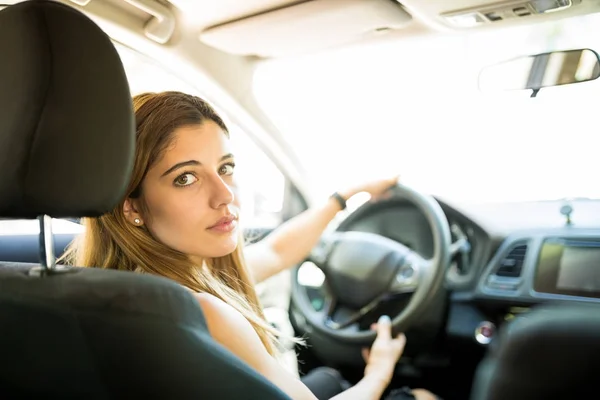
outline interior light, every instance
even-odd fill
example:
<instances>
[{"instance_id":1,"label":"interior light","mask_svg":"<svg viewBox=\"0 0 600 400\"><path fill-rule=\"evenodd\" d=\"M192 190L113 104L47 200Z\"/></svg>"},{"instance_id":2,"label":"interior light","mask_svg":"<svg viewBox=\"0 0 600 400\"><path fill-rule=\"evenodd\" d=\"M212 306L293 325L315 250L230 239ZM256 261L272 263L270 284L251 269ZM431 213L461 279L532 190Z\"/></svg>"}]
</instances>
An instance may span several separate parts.
<instances>
[{"instance_id":1,"label":"interior light","mask_svg":"<svg viewBox=\"0 0 600 400\"><path fill-rule=\"evenodd\" d=\"M463 27L470 27L478 25L486 21L478 13L474 12L470 13L446 16L446 20L456 26Z\"/></svg>"},{"instance_id":2,"label":"interior light","mask_svg":"<svg viewBox=\"0 0 600 400\"><path fill-rule=\"evenodd\" d=\"M534 0L530 3L538 13L548 13L560 11L571 7L573 4L572 0Z\"/></svg>"}]
</instances>

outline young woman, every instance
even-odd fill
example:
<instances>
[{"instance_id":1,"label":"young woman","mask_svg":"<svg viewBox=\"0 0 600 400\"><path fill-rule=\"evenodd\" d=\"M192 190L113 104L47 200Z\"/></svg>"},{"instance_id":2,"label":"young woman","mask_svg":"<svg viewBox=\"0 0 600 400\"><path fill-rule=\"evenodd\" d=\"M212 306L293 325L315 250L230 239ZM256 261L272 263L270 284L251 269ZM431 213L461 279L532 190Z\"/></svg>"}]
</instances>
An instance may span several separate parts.
<instances>
[{"instance_id":1,"label":"young woman","mask_svg":"<svg viewBox=\"0 0 600 400\"><path fill-rule=\"evenodd\" d=\"M194 292L205 315L210 333L221 344L295 399L316 399L310 390L298 379L278 365L277 333L265 320L249 274L245 266L238 224L239 209L233 204L232 179L235 163L230 147L227 128L223 121L207 103L196 97L177 92L142 94L134 98L137 131L134 171L125 197L120 205L102 217L84 219L85 233L72 247L68 256L78 265L127 270L158 275L172 279ZM378 336L368 356L364 377L357 385L335 397L341 399L379 399L392 377L394 367L404 348L405 336L392 337L389 318L382 318L377 326Z\"/></svg>"}]
</instances>

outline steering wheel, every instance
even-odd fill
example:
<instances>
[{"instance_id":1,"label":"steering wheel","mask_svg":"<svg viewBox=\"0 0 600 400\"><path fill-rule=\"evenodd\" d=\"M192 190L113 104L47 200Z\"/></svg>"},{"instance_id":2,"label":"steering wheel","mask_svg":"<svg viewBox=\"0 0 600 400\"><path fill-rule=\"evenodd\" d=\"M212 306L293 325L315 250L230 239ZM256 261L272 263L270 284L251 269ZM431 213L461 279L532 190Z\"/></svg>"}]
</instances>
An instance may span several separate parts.
<instances>
[{"instance_id":1,"label":"steering wheel","mask_svg":"<svg viewBox=\"0 0 600 400\"><path fill-rule=\"evenodd\" d=\"M302 316L311 327L335 340L347 343L363 344L374 340L377 333L372 330L360 330L357 323L368 314L375 314L382 301L392 295L413 293L409 302L399 314L391 317L393 332L404 332L431 302L442 285L451 259L451 238L449 224L440 206L434 198L399 184L393 189L396 196L403 198L412 203L424 214L433 234L433 257L427 259L400 243L377 234L358 232L335 232L323 237L308 259L324 272L328 292L325 305L319 312L312 306L306 289L298 283L296 268L292 282L292 300ZM334 320L334 314L345 314L341 318ZM361 209L372 205L368 204Z\"/></svg>"}]
</instances>

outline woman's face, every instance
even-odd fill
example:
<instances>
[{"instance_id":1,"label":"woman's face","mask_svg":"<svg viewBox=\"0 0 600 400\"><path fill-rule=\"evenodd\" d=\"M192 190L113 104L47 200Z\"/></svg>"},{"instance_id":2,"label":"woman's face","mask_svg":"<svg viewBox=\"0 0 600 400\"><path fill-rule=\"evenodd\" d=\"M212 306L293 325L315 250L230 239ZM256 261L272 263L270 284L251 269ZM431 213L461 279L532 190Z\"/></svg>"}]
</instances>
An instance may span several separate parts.
<instances>
[{"instance_id":1,"label":"woman's face","mask_svg":"<svg viewBox=\"0 0 600 400\"><path fill-rule=\"evenodd\" d=\"M174 139L161 158L149 170L141 186L141 197L136 200L127 200L124 211L130 223L138 217L155 238L171 248L187 254L192 258L210 258L224 256L234 251L237 245L238 208L234 204L234 195L232 191L234 160L229 148L229 140L223 130L215 122L209 121L201 125L182 127L174 131ZM145 206L140 208L140 201Z\"/></svg>"}]
</instances>

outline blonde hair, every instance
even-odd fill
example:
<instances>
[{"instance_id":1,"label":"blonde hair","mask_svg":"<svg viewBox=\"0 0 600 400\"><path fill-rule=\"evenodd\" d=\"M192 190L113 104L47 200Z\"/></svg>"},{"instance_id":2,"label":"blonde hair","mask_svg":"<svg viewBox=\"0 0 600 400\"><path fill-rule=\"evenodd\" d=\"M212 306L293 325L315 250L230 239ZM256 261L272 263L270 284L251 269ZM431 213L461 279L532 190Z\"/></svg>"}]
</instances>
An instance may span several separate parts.
<instances>
[{"instance_id":1,"label":"blonde hair","mask_svg":"<svg viewBox=\"0 0 600 400\"><path fill-rule=\"evenodd\" d=\"M227 126L209 104L197 97L177 92L145 93L134 97L133 101L136 117L136 151L134 168L126 196L112 211L98 218L83 218L85 232L70 245L63 259L73 265L132 271L157 275L171 279L193 291L211 294L233 307L251 323L270 355L278 355L278 342L279 332L266 322L261 306L244 261L242 239L233 253L221 257L204 260L205 265L194 264L187 255L175 250L156 240L147 229L134 226L126 220L123 210L125 198L138 198L141 194L141 184L150 166L160 158L172 140L174 130L180 126L201 124L207 121L212 121L219 125L228 136Z\"/></svg>"}]
</instances>

